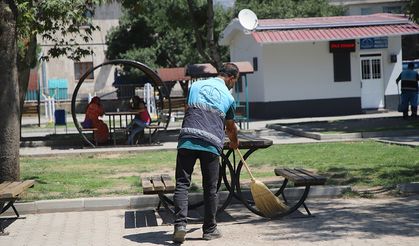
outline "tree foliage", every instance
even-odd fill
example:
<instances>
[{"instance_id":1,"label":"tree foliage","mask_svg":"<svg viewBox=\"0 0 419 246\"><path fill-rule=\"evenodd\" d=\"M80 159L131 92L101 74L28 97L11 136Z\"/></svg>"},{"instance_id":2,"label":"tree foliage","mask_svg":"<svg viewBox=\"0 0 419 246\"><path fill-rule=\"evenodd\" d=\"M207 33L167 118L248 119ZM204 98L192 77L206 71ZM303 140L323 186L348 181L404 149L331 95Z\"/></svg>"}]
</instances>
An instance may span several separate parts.
<instances>
[{"instance_id":1,"label":"tree foliage","mask_svg":"<svg viewBox=\"0 0 419 246\"><path fill-rule=\"evenodd\" d=\"M193 16L191 16L190 8L186 1L181 1L163 0L159 1L149 0L141 1L141 4L136 1L129 1L122 1L125 9L123 18L120 21L120 26L112 30L107 37L108 51L107 55L109 59L122 58L137 60L143 62L152 67L175 67L184 66L190 63L197 63L208 62L211 57L207 55L209 47L207 42L205 42L207 34L207 4L205 0L194 1L192 6ZM215 7L215 13L214 24L216 32L215 39L218 40L218 35L231 18L225 18L230 12L219 7ZM203 37L202 47L207 53L203 54L198 47L197 37ZM225 48L221 49L223 59L227 59L227 53ZM195 24L196 29L192 28Z\"/></svg>"},{"instance_id":2,"label":"tree foliage","mask_svg":"<svg viewBox=\"0 0 419 246\"><path fill-rule=\"evenodd\" d=\"M93 31L98 30L98 26L93 25L89 13L93 14L96 6L104 2L99 0L93 0L89 1L83 0L57 0L39 1L17 0L19 12L17 21L18 27L19 40L25 44L34 36L38 35L46 42L53 46L44 57L58 57L62 55L68 56L71 59L78 60L82 57L91 54L91 50L87 47L80 46L80 44L90 42ZM24 54L26 50L20 50Z\"/></svg>"},{"instance_id":3,"label":"tree foliage","mask_svg":"<svg viewBox=\"0 0 419 246\"><path fill-rule=\"evenodd\" d=\"M325 0L237 0L234 9L226 9L218 5L213 6L213 0L192 0L182 1L162 0L158 1L148 0L140 1L126 0L121 2L125 9L124 16L120 22L120 26L114 29L107 37L108 51L107 55L109 59L123 58L141 61L153 67L177 67L192 63L205 63L209 62L218 67L220 62L229 60L228 47L219 47L218 42L221 33L228 24L238 13L242 8L249 8L255 11L259 18L285 18L342 15L345 11L340 7L332 6Z\"/></svg>"},{"instance_id":4,"label":"tree foliage","mask_svg":"<svg viewBox=\"0 0 419 246\"><path fill-rule=\"evenodd\" d=\"M407 11L410 16L410 17L414 22L418 23L419 21L419 0L410 0L407 6Z\"/></svg>"}]
</instances>

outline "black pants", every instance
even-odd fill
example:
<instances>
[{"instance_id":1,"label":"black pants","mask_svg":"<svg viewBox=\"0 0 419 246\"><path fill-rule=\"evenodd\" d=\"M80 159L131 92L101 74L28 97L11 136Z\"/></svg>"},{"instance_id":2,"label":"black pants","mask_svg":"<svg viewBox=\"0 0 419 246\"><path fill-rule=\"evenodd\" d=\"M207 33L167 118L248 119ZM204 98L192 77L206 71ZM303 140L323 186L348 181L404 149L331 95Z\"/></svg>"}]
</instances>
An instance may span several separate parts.
<instances>
[{"instance_id":1,"label":"black pants","mask_svg":"<svg viewBox=\"0 0 419 246\"><path fill-rule=\"evenodd\" d=\"M216 215L218 202L217 189L217 185L219 174L219 156L210 152L185 149L178 149L176 168L176 188L174 193L175 215L175 219L174 226L185 225L187 224L188 204L188 192L191 182L191 177L196 160L200 160L201 171L203 179L204 201L205 210L203 228L203 233L210 233L214 231L217 226L216 221Z\"/></svg>"}]
</instances>

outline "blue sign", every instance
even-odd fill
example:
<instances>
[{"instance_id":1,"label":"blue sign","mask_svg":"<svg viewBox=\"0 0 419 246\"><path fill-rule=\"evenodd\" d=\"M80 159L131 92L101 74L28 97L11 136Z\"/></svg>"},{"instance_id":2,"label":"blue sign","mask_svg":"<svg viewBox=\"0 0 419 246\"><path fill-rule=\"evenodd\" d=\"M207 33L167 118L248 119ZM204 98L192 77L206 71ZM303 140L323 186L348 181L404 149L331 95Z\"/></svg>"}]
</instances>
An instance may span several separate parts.
<instances>
[{"instance_id":1,"label":"blue sign","mask_svg":"<svg viewBox=\"0 0 419 246\"><path fill-rule=\"evenodd\" d=\"M374 49L387 48L388 46L388 37L377 37L373 38L366 38L360 39L360 49Z\"/></svg>"}]
</instances>

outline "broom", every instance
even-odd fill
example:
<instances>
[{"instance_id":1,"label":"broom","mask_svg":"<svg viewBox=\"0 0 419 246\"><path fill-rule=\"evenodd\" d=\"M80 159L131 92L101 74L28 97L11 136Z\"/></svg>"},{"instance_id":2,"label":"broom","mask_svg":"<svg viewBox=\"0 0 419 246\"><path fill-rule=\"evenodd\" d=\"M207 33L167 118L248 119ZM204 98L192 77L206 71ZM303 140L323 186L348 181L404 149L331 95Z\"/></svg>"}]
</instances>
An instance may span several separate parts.
<instances>
[{"instance_id":1,"label":"broom","mask_svg":"<svg viewBox=\"0 0 419 246\"><path fill-rule=\"evenodd\" d=\"M255 204L259 211L267 217L273 217L280 212L288 211L288 206L279 200L279 198L272 193L264 183L255 179L250 170L239 149L236 149L241 159L251 178L251 186L250 184L251 191Z\"/></svg>"}]
</instances>

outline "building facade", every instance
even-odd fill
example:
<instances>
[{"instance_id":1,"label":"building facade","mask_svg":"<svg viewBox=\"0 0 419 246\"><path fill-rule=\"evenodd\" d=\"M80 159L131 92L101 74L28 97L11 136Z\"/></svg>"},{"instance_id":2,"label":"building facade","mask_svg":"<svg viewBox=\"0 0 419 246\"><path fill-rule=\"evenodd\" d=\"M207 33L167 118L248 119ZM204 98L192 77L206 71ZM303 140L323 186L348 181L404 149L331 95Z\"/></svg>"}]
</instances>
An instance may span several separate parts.
<instances>
[{"instance_id":1,"label":"building facade","mask_svg":"<svg viewBox=\"0 0 419 246\"><path fill-rule=\"evenodd\" d=\"M39 67L38 74L40 85L40 89L45 96L54 96L56 100L70 100L72 93L80 78L84 74L90 69L106 61L106 51L107 47L105 41L106 36L110 29L118 25L122 12L120 4L116 2L111 2L102 6L98 6L95 10L92 16L92 24L100 27L100 30L97 30L92 33L92 40L87 43L82 41L78 43L85 48L89 47L93 51L92 55L84 57L79 61L74 61L65 57L53 58L48 61L44 61ZM87 77L79 94L85 98L89 94L99 93L105 94L113 90L112 84L114 80L114 69L110 66L105 66L96 70ZM48 51L54 44L46 42L39 37L42 54L47 54Z\"/></svg>"},{"instance_id":2,"label":"building facade","mask_svg":"<svg viewBox=\"0 0 419 246\"><path fill-rule=\"evenodd\" d=\"M230 46L231 61L252 61L255 73L249 75L250 118L259 119L270 119L286 117L300 117L357 114L367 110L374 110L387 108L394 109L397 104L397 89L395 80L402 69L401 35L419 34L419 27L405 18L398 15L383 14L373 15L284 19L273 19L259 20L259 24L253 32L246 32L237 19L233 20L224 31L220 44Z\"/></svg>"}]
</instances>

